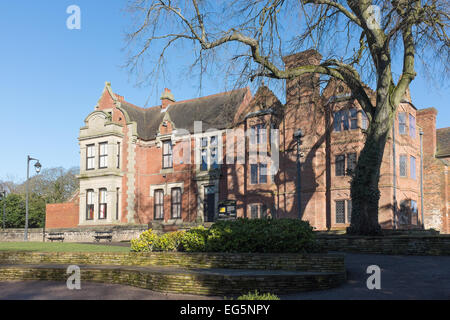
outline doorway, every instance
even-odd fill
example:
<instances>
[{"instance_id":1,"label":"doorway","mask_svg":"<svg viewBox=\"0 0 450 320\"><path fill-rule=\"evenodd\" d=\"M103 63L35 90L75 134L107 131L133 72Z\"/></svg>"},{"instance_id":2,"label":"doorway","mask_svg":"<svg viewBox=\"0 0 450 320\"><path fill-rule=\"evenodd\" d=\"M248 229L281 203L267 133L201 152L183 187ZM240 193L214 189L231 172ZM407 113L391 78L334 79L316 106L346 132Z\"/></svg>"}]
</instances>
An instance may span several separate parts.
<instances>
[{"instance_id":1,"label":"doorway","mask_svg":"<svg viewBox=\"0 0 450 320\"><path fill-rule=\"evenodd\" d=\"M204 221L207 222L214 222L215 218L215 187L213 186L205 186L204 189Z\"/></svg>"}]
</instances>

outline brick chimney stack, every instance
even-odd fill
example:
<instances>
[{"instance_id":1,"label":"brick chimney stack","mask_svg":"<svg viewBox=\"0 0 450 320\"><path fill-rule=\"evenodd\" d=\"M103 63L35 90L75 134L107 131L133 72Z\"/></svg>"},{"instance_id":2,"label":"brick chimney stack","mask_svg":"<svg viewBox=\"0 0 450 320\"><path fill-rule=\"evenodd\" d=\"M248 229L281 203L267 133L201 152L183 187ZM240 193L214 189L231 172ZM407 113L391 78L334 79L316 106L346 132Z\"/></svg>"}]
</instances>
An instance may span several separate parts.
<instances>
[{"instance_id":1,"label":"brick chimney stack","mask_svg":"<svg viewBox=\"0 0 450 320\"><path fill-rule=\"evenodd\" d=\"M286 104L299 104L311 102L311 101L320 96L319 79L319 75L312 73L310 74L306 74L292 79L286 80ZM286 69L293 69L305 65L319 65L323 56L313 48L305 51L283 57L283 61Z\"/></svg>"},{"instance_id":2,"label":"brick chimney stack","mask_svg":"<svg viewBox=\"0 0 450 320\"><path fill-rule=\"evenodd\" d=\"M424 143L423 144L423 149L424 155L434 156L436 151L436 124L437 110L434 108L429 108L425 109L417 110L417 123L422 129L424 134L423 139Z\"/></svg>"},{"instance_id":3,"label":"brick chimney stack","mask_svg":"<svg viewBox=\"0 0 450 320\"><path fill-rule=\"evenodd\" d=\"M171 91L167 88L165 88L163 94L162 92L161 98L160 98L162 102L161 107L162 109L166 109L170 104L171 102L175 102L174 96Z\"/></svg>"}]
</instances>

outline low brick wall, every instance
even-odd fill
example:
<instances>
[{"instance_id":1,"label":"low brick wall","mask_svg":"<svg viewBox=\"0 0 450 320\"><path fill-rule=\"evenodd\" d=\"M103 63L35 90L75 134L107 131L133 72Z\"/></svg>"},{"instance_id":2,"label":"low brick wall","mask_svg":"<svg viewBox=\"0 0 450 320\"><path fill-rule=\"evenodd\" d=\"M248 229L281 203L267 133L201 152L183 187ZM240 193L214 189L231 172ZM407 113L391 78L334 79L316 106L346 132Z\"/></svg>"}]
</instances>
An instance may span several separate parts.
<instances>
[{"instance_id":1,"label":"low brick wall","mask_svg":"<svg viewBox=\"0 0 450 320\"><path fill-rule=\"evenodd\" d=\"M112 241L116 242L127 241L139 237L140 234L148 229L148 225L125 225L123 226L101 226L89 227L67 228L45 230L47 235L50 232L60 232L64 233L64 242L93 242L94 240L95 231L112 231ZM0 241L7 242L19 242L24 240L24 229L7 229L4 231L0 230ZM34 242L42 242L44 229L28 229L28 240Z\"/></svg>"},{"instance_id":2,"label":"low brick wall","mask_svg":"<svg viewBox=\"0 0 450 320\"><path fill-rule=\"evenodd\" d=\"M49 252L45 253L0 251L0 281L15 280L43 280L66 281L68 277L66 271L67 265L78 265L81 270L81 281L111 283L133 286L157 291L206 295L238 295L256 290L278 294L282 294L313 290L327 289L339 286L346 281L346 274L343 254L260 254L202 253L158 252L142 253L81 253Z\"/></svg>"},{"instance_id":3,"label":"low brick wall","mask_svg":"<svg viewBox=\"0 0 450 320\"><path fill-rule=\"evenodd\" d=\"M160 252L138 253L115 253L107 252L103 253L47 252L43 253L22 251L18 252L0 251L0 265L19 264L37 264L41 265L52 264L99 265L132 266L162 266L192 269L207 269L211 268L224 269L282 270L288 270L308 272L332 272L345 273L344 255L338 254L283 254L205 253Z\"/></svg>"},{"instance_id":4,"label":"low brick wall","mask_svg":"<svg viewBox=\"0 0 450 320\"><path fill-rule=\"evenodd\" d=\"M180 270L172 270L148 268L117 267L81 266L81 287L84 281L128 285L157 291L179 293L206 295L240 295L257 289L261 292L269 292L277 294L282 294L313 290L327 289L339 286L346 281L345 273L302 273L298 272L282 273L247 273L243 272L233 273ZM17 280L48 280L65 282L68 277L65 266L0 266L0 281Z\"/></svg>"},{"instance_id":5,"label":"low brick wall","mask_svg":"<svg viewBox=\"0 0 450 320\"><path fill-rule=\"evenodd\" d=\"M380 254L403 255L450 255L450 235L422 236L405 235L395 236L368 237L362 236L334 235L316 235L317 241L322 248L329 251L351 252L360 253Z\"/></svg>"}]
</instances>

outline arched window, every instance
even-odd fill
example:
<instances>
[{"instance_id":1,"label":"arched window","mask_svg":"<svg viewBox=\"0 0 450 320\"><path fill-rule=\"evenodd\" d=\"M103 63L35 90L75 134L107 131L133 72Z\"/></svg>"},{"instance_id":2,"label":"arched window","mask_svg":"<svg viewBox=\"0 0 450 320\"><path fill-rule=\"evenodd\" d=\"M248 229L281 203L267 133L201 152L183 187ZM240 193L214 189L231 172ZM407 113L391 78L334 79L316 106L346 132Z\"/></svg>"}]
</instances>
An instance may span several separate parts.
<instances>
[{"instance_id":1,"label":"arched window","mask_svg":"<svg viewBox=\"0 0 450 320\"><path fill-rule=\"evenodd\" d=\"M86 191L86 220L93 220L94 218L94 190L89 189L89 190Z\"/></svg>"},{"instance_id":2,"label":"arched window","mask_svg":"<svg viewBox=\"0 0 450 320\"><path fill-rule=\"evenodd\" d=\"M107 217L107 189L103 188L99 190L99 219L106 219Z\"/></svg>"}]
</instances>

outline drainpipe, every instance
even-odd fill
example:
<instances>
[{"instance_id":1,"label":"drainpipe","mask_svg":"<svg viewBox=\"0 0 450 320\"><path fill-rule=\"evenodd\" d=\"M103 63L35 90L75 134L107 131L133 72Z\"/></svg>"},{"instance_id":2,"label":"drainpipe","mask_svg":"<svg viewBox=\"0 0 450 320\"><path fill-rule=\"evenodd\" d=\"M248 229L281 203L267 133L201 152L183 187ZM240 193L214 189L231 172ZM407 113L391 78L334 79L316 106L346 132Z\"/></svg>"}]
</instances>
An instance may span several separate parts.
<instances>
[{"instance_id":1,"label":"drainpipe","mask_svg":"<svg viewBox=\"0 0 450 320\"><path fill-rule=\"evenodd\" d=\"M395 117L394 120L392 130L393 151L393 206L394 222L394 229L397 229L397 208L396 189L396 157L395 138Z\"/></svg>"},{"instance_id":2,"label":"drainpipe","mask_svg":"<svg viewBox=\"0 0 450 320\"><path fill-rule=\"evenodd\" d=\"M297 199L298 211L298 217L301 221L302 217L302 213L301 192L301 169L300 154L300 150L301 138L305 136L300 128L299 130L295 131L292 137L296 140L297 144L297 152L296 159L297 169L296 190Z\"/></svg>"},{"instance_id":3,"label":"drainpipe","mask_svg":"<svg viewBox=\"0 0 450 320\"><path fill-rule=\"evenodd\" d=\"M424 220L424 209L423 190L423 134L424 134L422 130L420 130L420 156L421 160L420 173L420 185L421 205L421 214L422 228L425 229Z\"/></svg>"}]
</instances>

